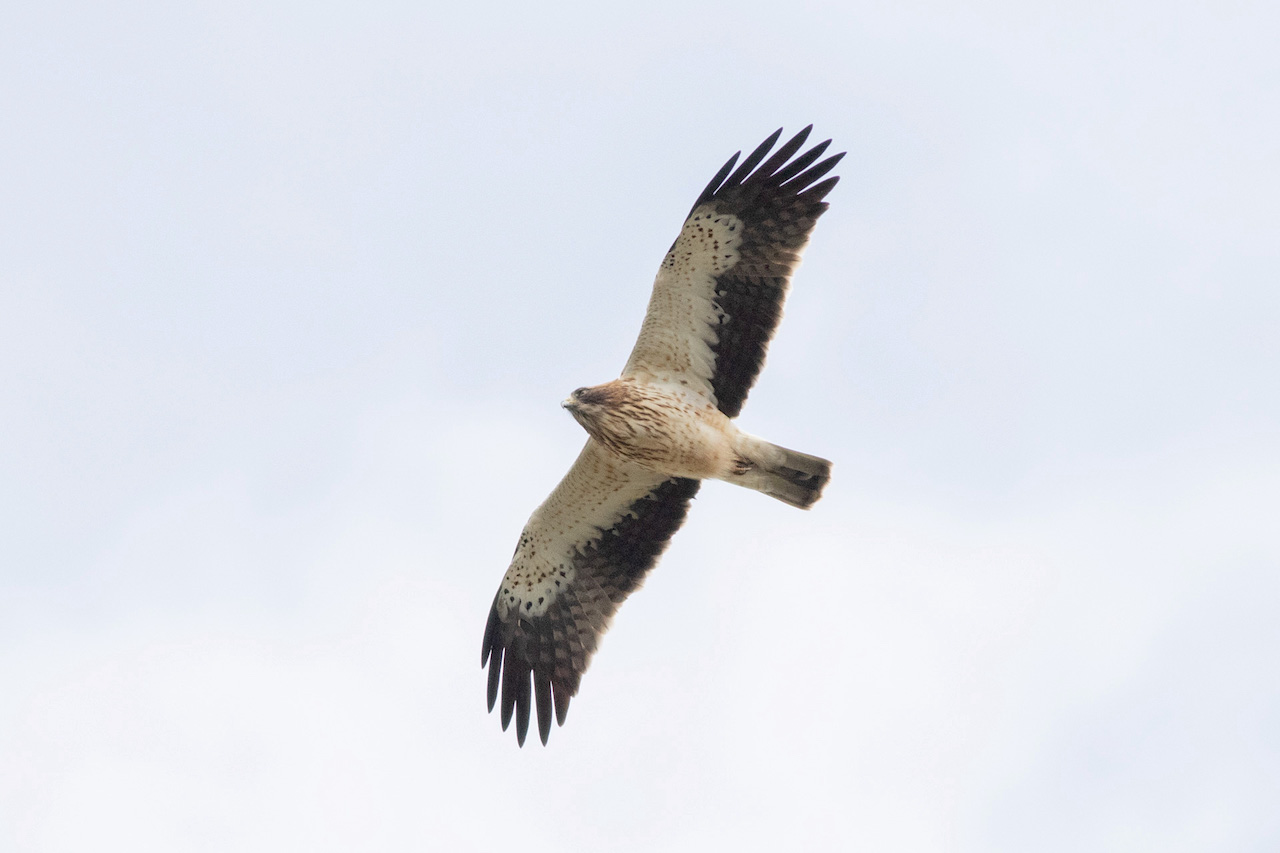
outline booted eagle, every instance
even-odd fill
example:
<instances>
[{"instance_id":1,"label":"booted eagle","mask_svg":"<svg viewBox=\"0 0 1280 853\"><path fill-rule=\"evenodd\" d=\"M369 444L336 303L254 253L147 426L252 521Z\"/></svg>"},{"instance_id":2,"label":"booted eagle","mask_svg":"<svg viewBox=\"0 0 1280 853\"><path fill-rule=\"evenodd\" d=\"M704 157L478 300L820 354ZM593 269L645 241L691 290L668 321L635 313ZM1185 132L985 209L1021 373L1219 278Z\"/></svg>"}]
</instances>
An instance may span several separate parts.
<instances>
[{"instance_id":1,"label":"booted eagle","mask_svg":"<svg viewBox=\"0 0 1280 853\"><path fill-rule=\"evenodd\" d=\"M487 701L491 712L501 692L501 720L504 731L515 716L517 740L523 746L534 704L540 738L546 744L553 714L560 725L601 638L619 605L639 586L685 518L702 479L715 478L756 490L805 510L817 501L830 476L830 461L786 449L739 431L733 422L764 362L767 346L779 322L790 279L837 177L824 178L844 155L821 158L830 139L796 156L810 135L810 125L766 159L782 133L774 132L735 169L740 151L721 168L699 196L659 269L639 338L618 380L576 390L562 404L590 435L585 446L562 481L528 521L493 602L483 639L482 666L488 665Z\"/></svg>"}]
</instances>

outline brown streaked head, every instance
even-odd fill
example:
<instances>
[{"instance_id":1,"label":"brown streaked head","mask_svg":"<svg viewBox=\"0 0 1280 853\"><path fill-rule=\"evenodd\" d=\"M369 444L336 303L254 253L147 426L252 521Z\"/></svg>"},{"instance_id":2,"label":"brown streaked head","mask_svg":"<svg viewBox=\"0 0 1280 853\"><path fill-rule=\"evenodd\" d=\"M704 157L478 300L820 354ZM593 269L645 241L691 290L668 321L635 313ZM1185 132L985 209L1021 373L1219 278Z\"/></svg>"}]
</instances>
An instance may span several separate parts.
<instances>
[{"instance_id":1,"label":"brown streaked head","mask_svg":"<svg viewBox=\"0 0 1280 853\"><path fill-rule=\"evenodd\" d=\"M578 388L562 403L562 407L574 411L579 409L613 405L621 401L624 394L615 381L596 386Z\"/></svg>"}]
</instances>

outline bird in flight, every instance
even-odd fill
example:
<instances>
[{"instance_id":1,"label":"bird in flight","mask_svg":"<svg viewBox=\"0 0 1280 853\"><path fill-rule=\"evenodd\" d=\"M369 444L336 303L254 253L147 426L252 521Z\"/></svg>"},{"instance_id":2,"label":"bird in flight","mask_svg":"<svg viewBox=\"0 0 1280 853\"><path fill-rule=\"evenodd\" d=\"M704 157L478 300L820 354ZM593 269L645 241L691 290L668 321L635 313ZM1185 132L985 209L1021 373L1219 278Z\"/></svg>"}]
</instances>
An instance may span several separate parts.
<instances>
[{"instance_id":1,"label":"bird in flight","mask_svg":"<svg viewBox=\"0 0 1280 853\"><path fill-rule=\"evenodd\" d=\"M799 154L812 130L810 125L769 156L782 131L776 131L735 168L740 151L719 170L699 196L659 269L639 337L619 379L575 390L562 404L589 434L585 447L562 481L529 518L492 604L483 639L482 666L488 665L487 702L491 712L501 692L501 720L504 731L515 716L517 740L523 745L534 705L541 742L547 743L553 716L563 726L569 702L617 608L641 583L682 523L702 479L713 478L753 489L805 510L817 501L830 476L831 462L775 445L739 430L734 423L763 364L767 346L779 322L790 279L838 177L825 177L844 155L823 157L830 139Z\"/></svg>"}]
</instances>

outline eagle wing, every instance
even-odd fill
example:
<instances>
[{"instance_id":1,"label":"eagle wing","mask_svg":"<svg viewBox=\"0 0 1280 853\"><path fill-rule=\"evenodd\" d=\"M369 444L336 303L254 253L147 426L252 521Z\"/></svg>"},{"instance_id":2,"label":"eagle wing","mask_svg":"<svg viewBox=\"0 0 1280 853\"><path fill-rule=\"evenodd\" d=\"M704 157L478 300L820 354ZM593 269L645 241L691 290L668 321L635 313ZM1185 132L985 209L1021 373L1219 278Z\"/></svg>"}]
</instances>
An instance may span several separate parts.
<instances>
[{"instance_id":1,"label":"eagle wing","mask_svg":"<svg viewBox=\"0 0 1280 853\"><path fill-rule=\"evenodd\" d=\"M611 618L624 599L638 587L684 519L700 484L697 480L665 477L619 458L590 439L560 484L529 519L491 608L483 640L482 666L488 664L488 710L493 710L501 685L503 730L507 728L515 711L517 740L523 745L528 727L532 699L536 703L539 734L544 745L549 737L553 704L558 723L563 724L570 701Z\"/></svg>"},{"instance_id":2,"label":"eagle wing","mask_svg":"<svg viewBox=\"0 0 1280 853\"><path fill-rule=\"evenodd\" d=\"M683 385L711 399L726 416L736 418L764 362L767 346L779 322L790 280L817 219L829 206L822 200L838 182L837 176L821 180L844 156L843 152L817 162L830 144L828 139L796 157L811 131L810 125L764 161L782 133L780 128L734 169L738 153L725 164L701 193L658 272L643 327L622 375Z\"/></svg>"}]
</instances>

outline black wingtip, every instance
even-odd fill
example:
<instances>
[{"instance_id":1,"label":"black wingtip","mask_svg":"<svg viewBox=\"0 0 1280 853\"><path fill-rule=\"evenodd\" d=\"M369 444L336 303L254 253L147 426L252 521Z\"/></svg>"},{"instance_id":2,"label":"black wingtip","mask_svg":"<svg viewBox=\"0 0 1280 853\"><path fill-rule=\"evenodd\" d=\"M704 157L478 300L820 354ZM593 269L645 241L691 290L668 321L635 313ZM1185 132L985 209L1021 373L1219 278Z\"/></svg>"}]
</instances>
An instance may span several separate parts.
<instances>
[{"instance_id":1,"label":"black wingtip","mask_svg":"<svg viewBox=\"0 0 1280 853\"><path fill-rule=\"evenodd\" d=\"M808 189L804 192L802 197L811 202L822 202L824 211L826 208L826 203L821 201L836 185L840 180L839 176L833 176Z\"/></svg>"},{"instance_id":2,"label":"black wingtip","mask_svg":"<svg viewBox=\"0 0 1280 853\"><path fill-rule=\"evenodd\" d=\"M547 744L551 726L552 712L552 686L549 676L542 672L535 670L534 675L534 694L539 735L543 746Z\"/></svg>"},{"instance_id":3,"label":"black wingtip","mask_svg":"<svg viewBox=\"0 0 1280 853\"><path fill-rule=\"evenodd\" d=\"M726 177L732 170L742 152L738 151L725 163L706 186L695 202L691 211L712 198L719 189Z\"/></svg>"},{"instance_id":4,"label":"black wingtip","mask_svg":"<svg viewBox=\"0 0 1280 853\"><path fill-rule=\"evenodd\" d=\"M716 174L699 196L690 212L741 185L757 186L771 192L781 189L796 195L807 192L807 188L833 168L845 156L844 151L813 165L827 150L833 140L828 139L796 156L806 143L814 127L810 123L764 160L782 135L782 127L775 131L738 164L741 152L737 152Z\"/></svg>"},{"instance_id":5,"label":"black wingtip","mask_svg":"<svg viewBox=\"0 0 1280 853\"><path fill-rule=\"evenodd\" d=\"M504 731L508 728L520 693L520 684L521 676L527 683L527 674L519 671L519 665L512 665L516 663L509 658L505 661L501 681L501 723Z\"/></svg>"},{"instance_id":6,"label":"black wingtip","mask_svg":"<svg viewBox=\"0 0 1280 853\"><path fill-rule=\"evenodd\" d=\"M768 180L773 186L780 186L805 169L819 158L831 144L832 140L828 139L816 145L784 166L780 163L774 174Z\"/></svg>"},{"instance_id":7,"label":"black wingtip","mask_svg":"<svg viewBox=\"0 0 1280 853\"><path fill-rule=\"evenodd\" d=\"M783 129L779 128L758 146L742 163L738 168L725 182L725 186L734 186L742 183L751 173L773 147L781 135Z\"/></svg>"},{"instance_id":8,"label":"black wingtip","mask_svg":"<svg viewBox=\"0 0 1280 853\"><path fill-rule=\"evenodd\" d=\"M810 124L800 130L784 147L790 148L793 147L798 150L807 140L813 129L814 125Z\"/></svg>"},{"instance_id":9,"label":"black wingtip","mask_svg":"<svg viewBox=\"0 0 1280 853\"><path fill-rule=\"evenodd\" d=\"M491 651L494 647L493 639L497 629L497 621L496 610L492 610L487 621L482 644L482 649L481 668L485 667L490 657Z\"/></svg>"},{"instance_id":10,"label":"black wingtip","mask_svg":"<svg viewBox=\"0 0 1280 853\"><path fill-rule=\"evenodd\" d=\"M498 695L502 665L502 661L499 652L495 650L488 674L487 693L487 704L489 713L493 711Z\"/></svg>"},{"instance_id":11,"label":"black wingtip","mask_svg":"<svg viewBox=\"0 0 1280 853\"><path fill-rule=\"evenodd\" d=\"M530 719L530 698L527 691L521 694L516 703L516 733L519 746L523 746L528 732Z\"/></svg>"},{"instance_id":12,"label":"black wingtip","mask_svg":"<svg viewBox=\"0 0 1280 853\"><path fill-rule=\"evenodd\" d=\"M558 726L563 726L566 719L570 701L572 697L563 687L557 685L554 694L554 701L556 721Z\"/></svg>"},{"instance_id":13,"label":"black wingtip","mask_svg":"<svg viewBox=\"0 0 1280 853\"><path fill-rule=\"evenodd\" d=\"M813 183L833 169L844 157L847 152L841 152L823 160L816 165L808 169L786 183L785 188L798 194L805 191Z\"/></svg>"},{"instance_id":14,"label":"black wingtip","mask_svg":"<svg viewBox=\"0 0 1280 853\"><path fill-rule=\"evenodd\" d=\"M786 179L779 178L775 175L805 143L812 128L811 124L799 132L774 153L768 159L755 173L749 180L765 182L771 184L779 184Z\"/></svg>"}]
</instances>

